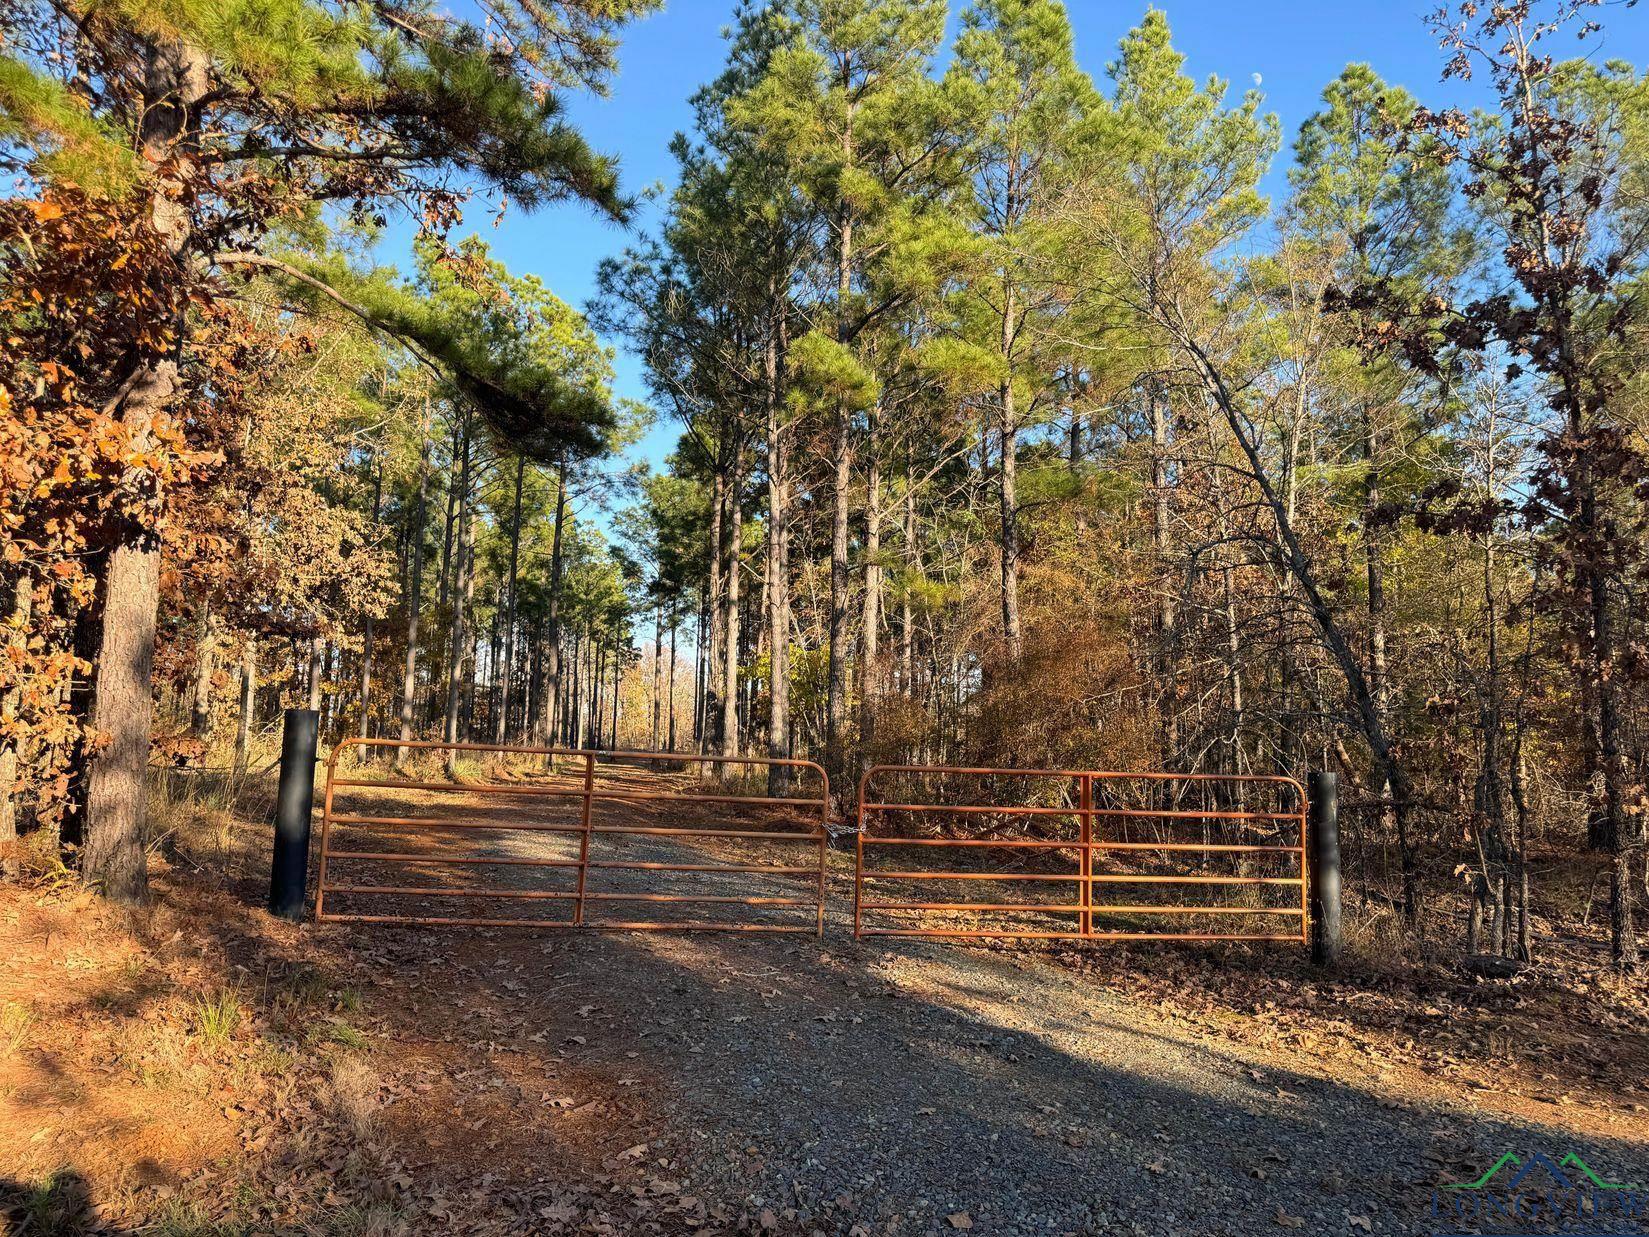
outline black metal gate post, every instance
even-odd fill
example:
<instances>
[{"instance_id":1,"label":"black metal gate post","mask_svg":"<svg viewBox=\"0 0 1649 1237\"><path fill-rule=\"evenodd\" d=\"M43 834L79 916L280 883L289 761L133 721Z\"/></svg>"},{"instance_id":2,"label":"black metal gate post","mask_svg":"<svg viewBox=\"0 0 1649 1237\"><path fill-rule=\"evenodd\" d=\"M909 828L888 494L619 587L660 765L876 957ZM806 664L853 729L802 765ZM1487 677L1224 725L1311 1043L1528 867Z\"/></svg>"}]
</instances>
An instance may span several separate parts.
<instances>
[{"instance_id":1,"label":"black metal gate post","mask_svg":"<svg viewBox=\"0 0 1649 1237\"><path fill-rule=\"evenodd\" d=\"M1309 876L1312 958L1315 963L1331 965L1338 962L1341 949L1341 879L1337 813L1337 774L1325 771L1309 774Z\"/></svg>"},{"instance_id":2,"label":"black metal gate post","mask_svg":"<svg viewBox=\"0 0 1649 1237\"><path fill-rule=\"evenodd\" d=\"M268 909L273 914L292 921L302 920L306 903L308 865L317 747L319 713L315 710L291 708L284 712L283 743L275 819L270 891Z\"/></svg>"}]
</instances>

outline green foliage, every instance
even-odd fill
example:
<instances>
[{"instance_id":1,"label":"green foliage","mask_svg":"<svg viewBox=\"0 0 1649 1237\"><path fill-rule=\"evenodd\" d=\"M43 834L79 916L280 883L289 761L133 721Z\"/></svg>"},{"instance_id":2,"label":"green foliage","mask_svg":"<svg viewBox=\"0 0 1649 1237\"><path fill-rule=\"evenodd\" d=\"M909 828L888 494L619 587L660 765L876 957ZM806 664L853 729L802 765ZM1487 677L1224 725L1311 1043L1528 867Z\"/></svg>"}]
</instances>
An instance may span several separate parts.
<instances>
[{"instance_id":1,"label":"green foliage","mask_svg":"<svg viewBox=\"0 0 1649 1237\"><path fill-rule=\"evenodd\" d=\"M1144 237L1170 247L1182 265L1214 258L1263 217L1267 202L1257 186L1279 145L1279 126L1275 117L1261 112L1260 93L1250 90L1236 108L1225 108L1227 84L1212 75L1201 88L1181 71L1185 57L1173 48L1167 18L1153 9L1121 42L1118 58L1107 67L1115 87L1114 121L1107 125L1107 163L1130 188Z\"/></svg>"},{"instance_id":2,"label":"green foliage","mask_svg":"<svg viewBox=\"0 0 1649 1237\"><path fill-rule=\"evenodd\" d=\"M147 44L201 63L215 98L236 100L214 123L201 116L204 147L214 160L288 172L279 178L297 197L357 199L411 191L446 212L455 199L425 171L458 171L527 208L575 197L621 218L630 207L617 188L615 160L595 153L562 117L561 89L602 88L613 67L614 31L625 21L656 6L655 0L565 0L549 4L505 2L488 11L497 38L470 22L304 0L162 0L92 0L84 6L77 44L66 57L44 55L34 67L10 59L0 71L0 96L7 104L9 138L35 150L30 166L38 178L68 176L85 182L88 169L103 165L102 183L115 185L116 153L136 148L139 109L125 107L123 93L143 74L126 60ZM83 59L111 68L73 97L47 80ZM370 186L355 181L350 169L378 166Z\"/></svg>"},{"instance_id":3,"label":"green foliage","mask_svg":"<svg viewBox=\"0 0 1649 1237\"><path fill-rule=\"evenodd\" d=\"M968 346L928 353L957 377L979 370L980 353L991 353L995 379L979 390L994 388L1010 433L1042 414L1066 357L1049 330L1067 306L1061 289L1041 276L1059 235L1050 225L1063 190L1104 106L1088 77L1076 66L1066 12L1058 0L982 0L965 10L945 88L954 105L972 185L965 203L978 244L966 250L957 245L962 270L952 302L957 332Z\"/></svg>"},{"instance_id":4,"label":"green foliage","mask_svg":"<svg viewBox=\"0 0 1649 1237\"><path fill-rule=\"evenodd\" d=\"M946 6L937 0L849 0L848 4L798 0L790 8L801 36L772 52L765 74L725 106L728 122L750 135L751 146L783 167L797 188L828 221L838 252L848 247L850 272L837 271L836 342L846 344L890 303L919 293L940 267L927 247L931 225L944 225L944 212L933 191L954 175L943 140L951 115L943 89L926 74L941 39ZM844 300L839 287L844 278L849 286Z\"/></svg>"},{"instance_id":5,"label":"green foliage","mask_svg":"<svg viewBox=\"0 0 1649 1237\"><path fill-rule=\"evenodd\" d=\"M1295 144L1295 165L1288 174L1294 192L1288 214L1308 236L1345 247L1334 259L1342 278L1411 279L1461 271L1469 260L1468 237L1450 231L1453 194L1448 169L1429 153L1426 141L1405 141L1400 128L1413 116L1416 101L1403 89L1386 85L1366 64L1351 64L1323 91L1323 108L1305 121Z\"/></svg>"},{"instance_id":6,"label":"green foliage","mask_svg":"<svg viewBox=\"0 0 1649 1237\"><path fill-rule=\"evenodd\" d=\"M420 243L418 280L409 286L384 269L360 273L334 254L317 259L294 258L291 265L352 301L372 323L397 338L408 340L436 362L512 450L551 463L568 451L591 455L608 446L619 425L610 400L611 352L599 345L584 318L547 290L536 277L514 277L491 257L485 244L472 236L451 251L431 239ZM295 295L319 296L301 283L291 289Z\"/></svg>"},{"instance_id":7,"label":"green foliage","mask_svg":"<svg viewBox=\"0 0 1649 1237\"><path fill-rule=\"evenodd\" d=\"M568 198L589 201L617 219L627 218L633 205L618 193L617 160L594 153L574 128L560 120L561 100L516 76L500 76L493 53L478 31L467 31L450 45L427 47L421 61L400 50L385 62L380 106L403 114L394 134L422 162L466 168L496 187L506 198L530 209Z\"/></svg>"},{"instance_id":8,"label":"green foliage","mask_svg":"<svg viewBox=\"0 0 1649 1237\"><path fill-rule=\"evenodd\" d=\"M981 0L965 10L945 84L955 110L957 125L977 178L973 200L982 230L995 236L1011 232L1048 208L1051 191L1068 175L1080 145L1091 137L1093 118L1105 107L1087 75L1076 66L1065 7L1056 0Z\"/></svg>"},{"instance_id":9,"label":"green foliage","mask_svg":"<svg viewBox=\"0 0 1649 1237\"><path fill-rule=\"evenodd\" d=\"M821 406L842 405L857 411L867 410L876 401L879 389L875 377L850 350L822 332L811 331L794 342L789 359L796 381L795 396Z\"/></svg>"},{"instance_id":10,"label":"green foliage","mask_svg":"<svg viewBox=\"0 0 1649 1237\"><path fill-rule=\"evenodd\" d=\"M64 83L35 70L15 57L0 55L0 143L30 144L35 147L34 174L43 180L71 182L97 194L121 195L136 181L137 169L130 150L111 127L94 117Z\"/></svg>"},{"instance_id":11,"label":"green foliage","mask_svg":"<svg viewBox=\"0 0 1649 1237\"><path fill-rule=\"evenodd\" d=\"M306 0L92 0L86 6L88 20L126 28L157 43L175 42L199 47L238 89L282 98L296 108L314 108L353 93L369 92L373 77L362 59L373 28L360 11L334 11Z\"/></svg>"},{"instance_id":12,"label":"green foliage","mask_svg":"<svg viewBox=\"0 0 1649 1237\"><path fill-rule=\"evenodd\" d=\"M977 343L958 335L946 335L923 341L916 354L916 361L921 370L942 386L946 392L959 399L996 390L1008 375L1009 370L998 349L987 343Z\"/></svg>"}]
</instances>

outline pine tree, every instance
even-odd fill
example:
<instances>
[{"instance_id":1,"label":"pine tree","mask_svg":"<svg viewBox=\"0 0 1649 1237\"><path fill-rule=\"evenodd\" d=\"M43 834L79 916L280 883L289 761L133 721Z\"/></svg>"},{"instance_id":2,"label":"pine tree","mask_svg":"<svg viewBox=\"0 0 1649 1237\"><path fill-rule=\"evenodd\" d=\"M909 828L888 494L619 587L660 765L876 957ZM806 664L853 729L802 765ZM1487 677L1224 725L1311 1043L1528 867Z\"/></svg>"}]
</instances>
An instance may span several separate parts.
<instances>
[{"instance_id":1,"label":"pine tree","mask_svg":"<svg viewBox=\"0 0 1649 1237\"><path fill-rule=\"evenodd\" d=\"M595 154L560 115L566 89L600 87L613 63L614 31L649 0L491 5L488 29L407 3L343 10L306 0L167 5L40 0L12 27L21 35L0 61L0 136L10 144L7 160L49 191L72 183L133 202L135 225L149 229L174 261L153 268L155 297L210 299L219 286L213 272L244 267L270 225L336 201L369 218L391 203L411 208L432 228L453 221L471 184L526 208L576 198L618 217L626 212L612 160ZM147 465L190 389L189 317L180 317L171 332L139 341L92 399L118 414L130 441L134 484L147 498L112 534L101 566L103 611L88 724L107 740L91 758L85 784L84 876L114 899L132 901L145 894L144 785L152 710L150 686L160 562L154 526L167 501L160 471Z\"/></svg>"},{"instance_id":2,"label":"pine tree","mask_svg":"<svg viewBox=\"0 0 1649 1237\"><path fill-rule=\"evenodd\" d=\"M1002 633L1010 659L1019 657L1023 647L1019 595L1021 541L1017 487L1017 442L1021 427L1046 414L1067 355L1049 339L1049 328L1065 309L1059 289L1035 279L1035 251L1050 243L1046 221L1082 142L1092 136L1092 121L1101 104L1089 78L1076 67L1065 9L1057 0L982 0L965 11L946 85L956 105L974 191L973 229L981 244L959 298L964 336L988 354L995 377L996 425L999 447L1000 562Z\"/></svg>"},{"instance_id":3,"label":"pine tree","mask_svg":"<svg viewBox=\"0 0 1649 1237\"><path fill-rule=\"evenodd\" d=\"M854 457L864 423L877 404L878 380L862 352L867 335L932 283L954 239L942 198L948 178L945 99L927 72L942 36L946 6L933 0L797 0L792 7L803 40L776 53L762 79L727 109L736 123L758 134L758 149L788 161L826 236L820 255L829 289L819 304L808 308L811 330L797 338L791 351L798 385L813 407L829 418L831 518L826 731L827 760L838 778L845 772L851 598L850 561Z\"/></svg>"}]
</instances>

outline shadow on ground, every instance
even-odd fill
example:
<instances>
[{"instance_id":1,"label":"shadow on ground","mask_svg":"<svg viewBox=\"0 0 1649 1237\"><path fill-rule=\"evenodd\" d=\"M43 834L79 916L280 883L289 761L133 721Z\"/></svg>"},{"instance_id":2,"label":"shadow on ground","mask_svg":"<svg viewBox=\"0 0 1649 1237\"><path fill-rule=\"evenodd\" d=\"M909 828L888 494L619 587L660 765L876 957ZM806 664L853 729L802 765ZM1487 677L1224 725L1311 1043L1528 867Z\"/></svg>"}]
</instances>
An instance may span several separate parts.
<instances>
[{"instance_id":1,"label":"shadow on ground","mask_svg":"<svg viewBox=\"0 0 1649 1237\"><path fill-rule=\"evenodd\" d=\"M1073 982L1067 971L1010 955L904 941L884 950L844 941L837 922L827 938L473 932L460 936L388 928L373 931L379 989L412 1042L434 1008L449 1011L451 1042L484 1050L533 1112L532 1079L574 1103L611 1102L615 1118L605 1132L576 1125L561 1142L607 1158L640 1146L631 1157L681 1188L789 1232L924 1232L967 1224L976 1232L1272 1233L1297 1226L1316 1232L1434 1232L1428 1211L1435 1183L1472 1179L1504 1150L1576 1150L1624 1178L1643 1174L1644 1145L1625 1139L1576 1141L1559 1128L1486 1117L1463 1102L1405 1094L1372 1078L1330 1081L1255 1049L1208 1041L1149 1008ZM471 1080L478 1095L497 1088L485 1069ZM1265 966L1263 953L1227 965Z\"/></svg>"},{"instance_id":2,"label":"shadow on ground","mask_svg":"<svg viewBox=\"0 0 1649 1237\"><path fill-rule=\"evenodd\" d=\"M1434 1233L1430 1194L1438 1182L1472 1180L1504 1151L1578 1151L1600 1173L1629 1181L1649 1176L1643 1140L1575 1136L1560 1126L1493 1116L1447 1086L1415 1087L1364 1060L1320 1065L1306 1056L1209 1038L1153 1004L1077 980L1069 971L1021 954L915 941L854 942L845 916L852 884L835 877L826 936L608 933L326 924L287 929L261 916L262 887L249 879L196 918L207 947L266 977L317 969L360 992L360 1017L389 1101L378 1134L388 1178L407 1180L409 1232L483 1232L459 1208L477 1196L515 1215L485 1232L708 1232L1113 1234ZM555 853L555 839L481 830L463 839L479 853L518 857ZM653 862L729 859L726 847L649 836L633 852ZM316 1180L327 1155L296 1156L288 1128L261 1155ZM721 873L699 881L713 897L758 891L766 878ZM63 1206L87 1197L53 1232L89 1227L89 1191L65 1187ZM1264 969L1278 954L1234 949L1209 965ZM656 824L677 810L642 804L627 818Z\"/></svg>"}]
</instances>

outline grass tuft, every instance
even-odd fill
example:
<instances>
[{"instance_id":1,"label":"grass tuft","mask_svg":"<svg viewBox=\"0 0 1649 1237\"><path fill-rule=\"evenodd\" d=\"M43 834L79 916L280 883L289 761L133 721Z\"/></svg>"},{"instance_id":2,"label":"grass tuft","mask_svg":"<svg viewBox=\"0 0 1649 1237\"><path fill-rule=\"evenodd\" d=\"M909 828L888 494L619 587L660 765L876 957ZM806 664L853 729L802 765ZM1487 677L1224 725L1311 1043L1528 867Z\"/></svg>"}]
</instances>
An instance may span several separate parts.
<instances>
[{"instance_id":1,"label":"grass tuft","mask_svg":"<svg viewBox=\"0 0 1649 1237\"><path fill-rule=\"evenodd\" d=\"M194 1012L194 1022L197 1034L211 1047L218 1048L227 1044L240 1024L244 1010L238 994L231 988L225 988L197 1000Z\"/></svg>"},{"instance_id":2,"label":"grass tuft","mask_svg":"<svg viewBox=\"0 0 1649 1237\"><path fill-rule=\"evenodd\" d=\"M365 1036L357 1029L342 1019L333 1019L324 1026L323 1034L326 1040L353 1049L364 1049L367 1044Z\"/></svg>"},{"instance_id":3,"label":"grass tuft","mask_svg":"<svg viewBox=\"0 0 1649 1237\"><path fill-rule=\"evenodd\" d=\"M61 1169L40 1180L22 1194L16 1211L22 1220L19 1232L50 1233L80 1231L77 1223L85 1214L89 1204L89 1192L83 1178L73 1170Z\"/></svg>"},{"instance_id":4,"label":"grass tuft","mask_svg":"<svg viewBox=\"0 0 1649 1237\"><path fill-rule=\"evenodd\" d=\"M214 1218L200 1203L173 1198L164 1200L143 1231L156 1237L244 1237L256 1231L250 1224L231 1219Z\"/></svg>"}]
</instances>

